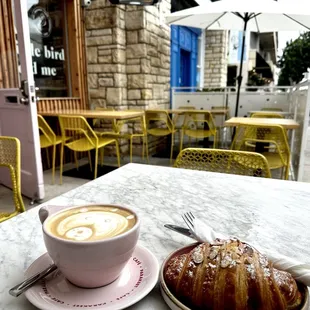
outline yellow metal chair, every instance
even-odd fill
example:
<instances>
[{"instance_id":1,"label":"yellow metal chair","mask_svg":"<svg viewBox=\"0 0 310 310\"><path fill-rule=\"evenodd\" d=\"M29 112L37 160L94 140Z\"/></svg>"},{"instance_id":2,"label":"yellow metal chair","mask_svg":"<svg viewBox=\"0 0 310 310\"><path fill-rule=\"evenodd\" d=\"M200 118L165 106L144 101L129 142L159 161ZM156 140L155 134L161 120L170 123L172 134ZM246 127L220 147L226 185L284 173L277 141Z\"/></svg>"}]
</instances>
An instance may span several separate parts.
<instances>
[{"instance_id":1,"label":"yellow metal chair","mask_svg":"<svg viewBox=\"0 0 310 310\"><path fill-rule=\"evenodd\" d=\"M0 222L2 222L17 215L17 214L25 211L25 209L21 193L21 156L20 143L19 139L12 137L0 136L0 167L6 167L9 169L12 182L13 199L15 204L15 211L10 213L6 213L0 212Z\"/></svg>"},{"instance_id":2,"label":"yellow metal chair","mask_svg":"<svg viewBox=\"0 0 310 310\"><path fill-rule=\"evenodd\" d=\"M120 166L120 162L119 145L117 140L113 138L98 137L84 117L80 116L76 116L60 115L59 118L60 126L63 139L69 136L71 138L69 142L63 142L61 149L61 162L63 162L64 145L65 146L72 150L76 155L76 152L88 152L89 155L90 165L92 168L91 160L90 151L95 149L95 161L94 180L97 176L98 154L100 148L102 152L104 147L110 144L115 143L116 147L116 151L118 166ZM62 164L61 166L61 173L60 171L61 183L62 181Z\"/></svg>"},{"instance_id":3,"label":"yellow metal chair","mask_svg":"<svg viewBox=\"0 0 310 310\"><path fill-rule=\"evenodd\" d=\"M232 128L224 126L225 120L230 119L230 109L225 106L212 106L211 109L211 113L212 115L212 111L227 109L228 109L228 113L227 111L226 115L218 115L222 118L218 123L217 115L213 116L213 118L215 122L216 129L218 134L218 140L220 140L222 144L224 141L226 145L227 143L227 139L228 131L232 130L230 129Z\"/></svg>"},{"instance_id":4,"label":"yellow metal chair","mask_svg":"<svg viewBox=\"0 0 310 310\"><path fill-rule=\"evenodd\" d=\"M280 114L275 112L276 113L267 113L261 112L251 113L251 118L284 118L283 115Z\"/></svg>"},{"instance_id":5,"label":"yellow metal chair","mask_svg":"<svg viewBox=\"0 0 310 310\"><path fill-rule=\"evenodd\" d=\"M47 150L48 148L52 146L53 147L52 164L52 184L54 184L55 174L56 151L56 146L63 143L63 139L62 136L57 136L48 124L44 118L40 115L38 115L38 123L40 134L40 147ZM69 137L65 137L65 141L69 140L71 138ZM48 163L49 165L49 157L47 152ZM62 166L62 160L59 165Z\"/></svg>"},{"instance_id":6,"label":"yellow metal chair","mask_svg":"<svg viewBox=\"0 0 310 310\"><path fill-rule=\"evenodd\" d=\"M174 167L181 168L206 171L240 175L271 178L271 175L267 160L264 156L258 153L238 151L214 149L188 148L181 151L175 162Z\"/></svg>"},{"instance_id":7,"label":"yellow metal chair","mask_svg":"<svg viewBox=\"0 0 310 310\"><path fill-rule=\"evenodd\" d=\"M285 170L284 178L287 180L289 176L290 160L290 150L287 137L287 133L283 127L278 125L252 125L244 124L237 127L235 138L232 144L232 149L238 150L251 151L256 150L260 152L267 159L269 166L271 170L278 169L282 168L282 179L283 177L284 168Z\"/></svg>"},{"instance_id":8,"label":"yellow metal chair","mask_svg":"<svg viewBox=\"0 0 310 310\"><path fill-rule=\"evenodd\" d=\"M133 139L136 138L142 138L142 157L144 160L145 149L146 151L146 155L147 161L149 161L148 154L148 144L146 131L145 126L145 119L140 117L138 117L133 119L127 120L113 120L112 125L112 130L110 131L106 131L102 128L99 127L95 128L95 133L100 136L105 137L109 137L117 139L121 138L122 139L128 139L130 143L130 162L132 162L133 144ZM137 121L141 123L141 131L143 132L135 133L122 132L123 127L128 123L137 122ZM98 107L96 107L96 110L112 110L114 109L109 109ZM99 120L95 120L97 125Z\"/></svg>"},{"instance_id":9,"label":"yellow metal chair","mask_svg":"<svg viewBox=\"0 0 310 310\"><path fill-rule=\"evenodd\" d=\"M216 129L212 115L209 111L197 110L193 110L184 113L184 122L182 128L181 134L180 151L183 149L183 145L184 135L188 136L190 138L202 139L210 137L214 137L213 147L215 147L216 143L217 130ZM206 125L209 129L204 129Z\"/></svg>"},{"instance_id":10,"label":"yellow metal chair","mask_svg":"<svg viewBox=\"0 0 310 310\"><path fill-rule=\"evenodd\" d=\"M147 134L154 136L160 137L167 136L171 135L171 144L170 161L172 162L173 153L174 139L174 135L176 131L174 127L174 125L169 115L167 110L146 110L145 112L146 124L146 128ZM156 127L153 126L155 125Z\"/></svg>"}]
</instances>

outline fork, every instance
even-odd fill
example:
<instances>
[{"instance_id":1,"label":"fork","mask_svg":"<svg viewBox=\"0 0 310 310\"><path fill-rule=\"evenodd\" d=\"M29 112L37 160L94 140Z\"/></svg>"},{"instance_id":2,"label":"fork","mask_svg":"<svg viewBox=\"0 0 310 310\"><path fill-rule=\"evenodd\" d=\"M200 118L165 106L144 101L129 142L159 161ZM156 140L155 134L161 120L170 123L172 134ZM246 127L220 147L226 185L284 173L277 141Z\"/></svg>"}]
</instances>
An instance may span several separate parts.
<instances>
[{"instance_id":1,"label":"fork","mask_svg":"<svg viewBox=\"0 0 310 310\"><path fill-rule=\"evenodd\" d=\"M187 212L183 214L182 217L185 223L190 230L193 235L197 238L198 238L198 240L200 239L199 236L197 236L195 232L195 228L194 223L195 217L192 212Z\"/></svg>"}]
</instances>

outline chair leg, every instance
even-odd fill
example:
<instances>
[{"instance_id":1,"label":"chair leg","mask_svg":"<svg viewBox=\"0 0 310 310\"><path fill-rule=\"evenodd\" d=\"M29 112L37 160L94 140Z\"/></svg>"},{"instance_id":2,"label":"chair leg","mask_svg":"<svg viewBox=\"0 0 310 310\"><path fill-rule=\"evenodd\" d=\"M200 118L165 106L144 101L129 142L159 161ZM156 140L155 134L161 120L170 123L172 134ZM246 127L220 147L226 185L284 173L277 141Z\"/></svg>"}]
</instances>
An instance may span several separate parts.
<instances>
[{"instance_id":1,"label":"chair leg","mask_svg":"<svg viewBox=\"0 0 310 310\"><path fill-rule=\"evenodd\" d=\"M133 137L134 136L130 135L130 163L132 163L132 151L133 141Z\"/></svg>"},{"instance_id":2,"label":"chair leg","mask_svg":"<svg viewBox=\"0 0 310 310\"><path fill-rule=\"evenodd\" d=\"M146 133L144 137L145 141L145 150L147 161L148 165L149 163L149 156L148 141L148 136Z\"/></svg>"},{"instance_id":3,"label":"chair leg","mask_svg":"<svg viewBox=\"0 0 310 310\"><path fill-rule=\"evenodd\" d=\"M50 169L50 163L49 152L49 148L47 148L49 147L45 148L46 152L47 160L48 169Z\"/></svg>"},{"instance_id":4,"label":"chair leg","mask_svg":"<svg viewBox=\"0 0 310 310\"><path fill-rule=\"evenodd\" d=\"M78 152L74 151L74 156L75 164L77 171L79 169L79 165L77 157L77 153Z\"/></svg>"},{"instance_id":5,"label":"chair leg","mask_svg":"<svg viewBox=\"0 0 310 310\"><path fill-rule=\"evenodd\" d=\"M181 131L180 132L180 153L182 151L183 147L184 132L183 130Z\"/></svg>"},{"instance_id":6,"label":"chair leg","mask_svg":"<svg viewBox=\"0 0 310 310\"><path fill-rule=\"evenodd\" d=\"M217 133L215 133L214 137L213 148L216 148L216 144L217 140L216 137Z\"/></svg>"},{"instance_id":7,"label":"chair leg","mask_svg":"<svg viewBox=\"0 0 310 310\"><path fill-rule=\"evenodd\" d=\"M61 143L61 147L60 158L60 185L62 184L62 180L63 166L64 149L64 145L65 144Z\"/></svg>"},{"instance_id":8,"label":"chair leg","mask_svg":"<svg viewBox=\"0 0 310 310\"><path fill-rule=\"evenodd\" d=\"M119 144L117 140L115 140L116 147L116 151L117 159L118 167L120 167L120 155Z\"/></svg>"},{"instance_id":9,"label":"chair leg","mask_svg":"<svg viewBox=\"0 0 310 310\"><path fill-rule=\"evenodd\" d=\"M96 148L95 151L95 164L94 175L94 179L98 178L97 177L98 161L98 148ZM88 151L89 156L90 158L90 151ZM90 164L91 166L91 162L90 160Z\"/></svg>"},{"instance_id":10,"label":"chair leg","mask_svg":"<svg viewBox=\"0 0 310 310\"><path fill-rule=\"evenodd\" d=\"M289 178L289 165L287 165L286 168L285 180L288 180Z\"/></svg>"},{"instance_id":11,"label":"chair leg","mask_svg":"<svg viewBox=\"0 0 310 310\"><path fill-rule=\"evenodd\" d=\"M174 133L171 133L171 150L170 159L170 163L172 163L173 155L174 141Z\"/></svg>"},{"instance_id":12,"label":"chair leg","mask_svg":"<svg viewBox=\"0 0 310 310\"><path fill-rule=\"evenodd\" d=\"M144 160L145 148L145 140L143 135L142 140L142 160Z\"/></svg>"},{"instance_id":13,"label":"chair leg","mask_svg":"<svg viewBox=\"0 0 310 310\"><path fill-rule=\"evenodd\" d=\"M91 153L92 152L88 151L88 156L90 168L91 173L92 171L92 166Z\"/></svg>"},{"instance_id":14,"label":"chair leg","mask_svg":"<svg viewBox=\"0 0 310 310\"><path fill-rule=\"evenodd\" d=\"M52 165L52 183L54 186L55 180L55 173L56 157L56 144L54 144L53 146L53 150Z\"/></svg>"},{"instance_id":15,"label":"chair leg","mask_svg":"<svg viewBox=\"0 0 310 310\"><path fill-rule=\"evenodd\" d=\"M100 165L103 166L104 160L104 148L103 146L100 150Z\"/></svg>"}]
</instances>

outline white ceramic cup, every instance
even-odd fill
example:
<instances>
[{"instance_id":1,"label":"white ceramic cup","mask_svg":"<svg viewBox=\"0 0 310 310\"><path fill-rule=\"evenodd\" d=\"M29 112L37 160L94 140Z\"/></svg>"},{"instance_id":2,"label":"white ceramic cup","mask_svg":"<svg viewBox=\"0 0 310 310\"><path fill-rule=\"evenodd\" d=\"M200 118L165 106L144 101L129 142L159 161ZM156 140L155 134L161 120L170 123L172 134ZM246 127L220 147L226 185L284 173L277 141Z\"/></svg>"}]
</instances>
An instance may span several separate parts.
<instances>
[{"instance_id":1,"label":"white ceramic cup","mask_svg":"<svg viewBox=\"0 0 310 310\"><path fill-rule=\"evenodd\" d=\"M81 287L90 288L100 287L109 284L118 278L122 270L130 258L136 246L139 236L140 224L140 220L137 214L132 210L128 208L114 205L101 205L105 207L113 207L127 210L136 216L136 223L131 229L121 234L111 238L94 241L73 241L59 238L49 233L46 227L47 219L59 213L70 209L91 207L92 205L87 206L80 206L71 208L56 206L48 206L42 207L39 211L39 216L42 224L43 234L45 245L50 256L58 268L67 279L73 284Z\"/></svg>"}]
</instances>

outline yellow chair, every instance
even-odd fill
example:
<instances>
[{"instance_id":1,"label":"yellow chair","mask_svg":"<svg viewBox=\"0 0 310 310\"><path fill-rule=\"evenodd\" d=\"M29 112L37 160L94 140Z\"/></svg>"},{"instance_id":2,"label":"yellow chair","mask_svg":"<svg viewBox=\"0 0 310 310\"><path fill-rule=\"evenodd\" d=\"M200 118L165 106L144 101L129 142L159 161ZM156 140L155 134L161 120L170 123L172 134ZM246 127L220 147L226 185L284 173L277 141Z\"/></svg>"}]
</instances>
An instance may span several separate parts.
<instances>
[{"instance_id":1,"label":"yellow chair","mask_svg":"<svg viewBox=\"0 0 310 310\"><path fill-rule=\"evenodd\" d=\"M12 137L0 136L0 167L6 167L9 169L12 182L12 187L13 195L15 206L15 211L10 213L6 213L0 212L0 222L2 222L13 217L19 213L25 212L25 209L21 193L21 156L20 143L19 139Z\"/></svg>"},{"instance_id":2,"label":"yellow chair","mask_svg":"<svg viewBox=\"0 0 310 310\"><path fill-rule=\"evenodd\" d=\"M174 167L181 168L206 171L240 175L260 177L270 178L271 176L267 160L264 156L258 153L238 151L214 149L188 148L181 151L175 162Z\"/></svg>"},{"instance_id":3,"label":"yellow chair","mask_svg":"<svg viewBox=\"0 0 310 310\"><path fill-rule=\"evenodd\" d=\"M40 115L38 115L38 123L40 134L40 148L48 150L48 147L53 147L52 164L52 184L54 184L55 174L56 151L56 146L64 142L62 136L57 136L48 124L44 118ZM48 153L47 152L48 164L50 167ZM65 140L66 141L70 139L70 137L66 137ZM62 161L61 160L60 165L61 166L62 165Z\"/></svg>"},{"instance_id":4,"label":"yellow chair","mask_svg":"<svg viewBox=\"0 0 310 310\"><path fill-rule=\"evenodd\" d=\"M260 152L267 159L269 166L271 170L278 169L282 168L282 179L283 177L283 173L285 168L285 174L284 176L286 180L288 179L290 166L290 150L287 137L287 133L283 127L279 125L254 125L244 124L237 127L236 134L231 148L237 150L251 151L255 150Z\"/></svg>"},{"instance_id":5,"label":"yellow chair","mask_svg":"<svg viewBox=\"0 0 310 310\"><path fill-rule=\"evenodd\" d=\"M110 144L115 143L116 147L116 152L118 165L120 168L120 162L119 145L117 140L113 138L109 138L99 137L97 135L90 126L84 117L80 116L76 116L60 115L59 118L60 125L63 141L69 136L71 138L69 142L63 142L61 149L61 162L63 162L64 145L65 146L72 150L76 155L76 152L88 152L90 164L92 168L91 160L90 151L95 149L95 163L94 180L97 176L98 154L100 148L102 152L104 147ZM62 181L62 164L61 166L61 173L60 171L61 183ZM102 155L103 158L103 152ZM101 162L102 165L102 159Z\"/></svg>"},{"instance_id":6,"label":"yellow chair","mask_svg":"<svg viewBox=\"0 0 310 310\"><path fill-rule=\"evenodd\" d=\"M147 161L149 161L148 154L148 145L147 136L145 128L145 122L144 118L138 117L133 119L127 120L116 120L114 119L112 123L112 131L105 131L104 129L96 127L95 129L95 133L100 136L109 137L117 139L121 138L122 139L129 139L130 143L130 162L132 162L133 144L133 139L141 137L142 139L142 157L144 160L144 154L146 149L146 153ZM141 127L142 133L130 133L122 132L122 128L124 127L126 123L134 122L138 121L141 123ZM105 111L109 110L113 110L114 109L100 108L102 107L97 107L94 109ZM100 120L95 120L96 124L100 124ZM133 111L135 110L130 110Z\"/></svg>"},{"instance_id":7,"label":"yellow chair","mask_svg":"<svg viewBox=\"0 0 310 310\"><path fill-rule=\"evenodd\" d=\"M251 113L251 118L284 118L283 115L279 114L275 112L276 113L267 113L261 112Z\"/></svg>"},{"instance_id":8,"label":"yellow chair","mask_svg":"<svg viewBox=\"0 0 310 310\"><path fill-rule=\"evenodd\" d=\"M213 115L213 120L214 118L216 128L218 135L218 140L220 140L223 146L224 145L224 141L226 146L227 142L228 131L232 130L230 129L232 128L224 126L225 120L230 119L230 109L225 106L212 106L211 109L211 113L212 115L212 111L227 109L228 109L228 112L224 115ZM217 116L219 116L221 117L220 122L217 122Z\"/></svg>"},{"instance_id":9,"label":"yellow chair","mask_svg":"<svg viewBox=\"0 0 310 310\"><path fill-rule=\"evenodd\" d=\"M215 147L216 141L217 131L211 114L209 111L199 110L191 110L193 111L188 111L184 113L184 122L182 128L181 134L180 151L183 149L183 145L184 135L188 136L190 138L202 139L207 138L213 136L214 138L213 147ZM204 129L206 125L209 129Z\"/></svg>"},{"instance_id":10,"label":"yellow chair","mask_svg":"<svg viewBox=\"0 0 310 310\"><path fill-rule=\"evenodd\" d=\"M169 115L167 110L146 110L145 112L146 124L146 128L147 134L154 136L160 137L167 136L171 135L171 143L170 162L172 162L173 153L174 139L174 135L176 131L174 127L174 125ZM155 125L156 127L152 126Z\"/></svg>"}]
</instances>

